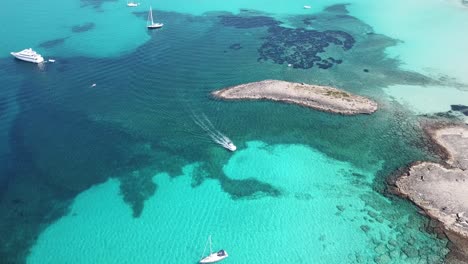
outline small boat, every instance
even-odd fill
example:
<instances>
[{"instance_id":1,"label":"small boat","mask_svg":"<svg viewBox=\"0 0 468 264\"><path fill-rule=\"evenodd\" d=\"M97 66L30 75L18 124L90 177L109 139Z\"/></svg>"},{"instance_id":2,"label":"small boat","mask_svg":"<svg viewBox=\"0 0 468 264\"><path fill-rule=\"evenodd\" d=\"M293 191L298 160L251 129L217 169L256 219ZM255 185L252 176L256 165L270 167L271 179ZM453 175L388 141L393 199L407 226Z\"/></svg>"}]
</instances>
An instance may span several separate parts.
<instances>
[{"instance_id":1,"label":"small boat","mask_svg":"<svg viewBox=\"0 0 468 264\"><path fill-rule=\"evenodd\" d=\"M304 5L304 9L311 9L311 6L309 5Z\"/></svg>"},{"instance_id":2,"label":"small boat","mask_svg":"<svg viewBox=\"0 0 468 264\"><path fill-rule=\"evenodd\" d=\"M21 60L34 63L40 63L44 62L44 58L39 54L30 48L29 49L25 49L19 52L11 52L11 55L20 60Z\"/></svg>"},{"instance_id":3,"label":"small boat","mask_svg":"<svg viewBox=\"0 0 468 264\"><path fill-rule=\"evenodd\" d=\"M228 142L224 145L225 148L233 152L236 151L237 147L233 144L234 143L230 141Z\"/></svg>"},{"instance_id":4,"label":"small boat","mask_svg":"<svg viewBox=\"0 0 468 264\"><path fill-rule=\"evenodd\" d=\"M48 62L54 63L56 61L53 59L48 59Z\"/></svg>"},{"instance_id":5,"label":"small boat","mask_svg":"<svg viewBox=\"0 0 468 264\"><path fill-rule=\"evenodd\" d=\"M153 18L151 5L150 8L148 16L147 27L149 29L157 29L163 27L164 24L162 23L154 23Z\"/></svg>"},{"instance_id":6,"label":"small boat","mask_svg":"<svg viewBox=\"0 0 468 264\"><path fill-rule=\"evenodd\" d=\"M127 1L127 6L130 7L136 7L140 5L141 4L133 1Z\"/></svg>"},{"instance_id":7,"label":"small boat","mask_svg":"<svg viewBox=\"0 0 468 264\"><path fill-rule=\"evenodd\" d=\"M202 253L202 258L199 263L203 264L210 263L214 263L222 260L228 257L228 253L224 250L220 250L216 252L213 253L212 248L211 234L208 239L208 240L210 247L210 253L208 256L204 257L203 257L205 253L206 248L206 244L205 243L205 248L203 254Z\"/></svg>"},{"instance_id":8,"label":"small boat","mask_svg":"<svg viewBox=\"0 0 468 264\"><path fill-rule=\"evenodd\" d=\"M96 83L94 83L90 86L92 87L96 87Z\"/></svg>"}]
</instances>

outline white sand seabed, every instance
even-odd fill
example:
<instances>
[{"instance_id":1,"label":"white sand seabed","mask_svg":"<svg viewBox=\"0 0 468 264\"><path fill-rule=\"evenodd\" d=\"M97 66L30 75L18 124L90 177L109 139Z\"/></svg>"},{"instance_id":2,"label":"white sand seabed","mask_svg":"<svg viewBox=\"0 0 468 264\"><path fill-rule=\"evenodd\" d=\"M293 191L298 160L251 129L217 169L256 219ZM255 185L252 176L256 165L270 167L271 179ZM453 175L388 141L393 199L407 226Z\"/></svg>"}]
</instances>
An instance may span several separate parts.
<instances>
[{"instance_id":1,"label":"white sand seabed","mask_svg":"<svg viewBox=\"0 0 468 264\"><path fill-rule=\"evenodd\" d=\"M468 104L468 34L463 34L468 27L468 8L458 0L423 0L401 1L352 1L348 7L350 13L372 26L375 32L386 35L401 41L399 44L386 50L387 56L401 60L401 69L417 72L430 77L442 77L451 78L459 83L466 84L466 88L454 87L449 84L445 87L441 86L423 87L419 86L397 85L384 89L387 94L402 104L408 106L417 113L422 114L449 111L451 104Z\"/></svg>"},{"instance_id":2,"label":"white sand seabed","mask_svg":"<svg viewBox=\"0 0 468 264\"><path fill-rule=\"evenodd\" d=\"M401 104L406 106L418 114L426 114L451 111L450 105L468 105L468 86L466 90L443 86L423 86L401 85L394 85L383 89L389 96Z\"/></svg>"}]
</instances>

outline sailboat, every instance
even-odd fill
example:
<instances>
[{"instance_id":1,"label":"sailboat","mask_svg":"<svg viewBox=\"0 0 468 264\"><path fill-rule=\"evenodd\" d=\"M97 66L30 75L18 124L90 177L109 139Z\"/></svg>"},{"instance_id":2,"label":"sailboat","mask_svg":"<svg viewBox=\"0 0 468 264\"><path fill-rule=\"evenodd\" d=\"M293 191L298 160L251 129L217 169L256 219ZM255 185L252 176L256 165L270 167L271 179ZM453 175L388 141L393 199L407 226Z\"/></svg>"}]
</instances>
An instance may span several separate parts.
<instances>
[{"instance_id":1,"label":"sailboat","mask_svg":"<svg viewBox=\"0 0 468 264\"><path fill-rule=\"evenodd\" d=\"M208 242L210 247L210 253L208 256L204 257L205 255L206 245L205 243L205 248L201 259L199 263L203 264L210 263L214 263L222 260L228 257L228 253L224 250L220 250L214 253L213 254L212 247L211 234L208 238Z\"/></svg>"},{"instance_id":2,"label":"sailboat","mask_svg":"<svg viewBox=\"0 0 468 264\"><path fill-rule=\"evenodd\" d=\"M140 3L133 1L127 1L127 6L130 7L137 7Z\"/></svg>"},{"instance_id":3,"label":"sailboat","mask_svg":"<svg viewBox=\"0 0 468 264\"><path fill-rule=\"evenodd\" d=\"M154 23L153 18L151 5L150 8L148 16L147 27L149 29L157 29L163 27L164 24L162 23Z\"/></svg>"}]
</instances>

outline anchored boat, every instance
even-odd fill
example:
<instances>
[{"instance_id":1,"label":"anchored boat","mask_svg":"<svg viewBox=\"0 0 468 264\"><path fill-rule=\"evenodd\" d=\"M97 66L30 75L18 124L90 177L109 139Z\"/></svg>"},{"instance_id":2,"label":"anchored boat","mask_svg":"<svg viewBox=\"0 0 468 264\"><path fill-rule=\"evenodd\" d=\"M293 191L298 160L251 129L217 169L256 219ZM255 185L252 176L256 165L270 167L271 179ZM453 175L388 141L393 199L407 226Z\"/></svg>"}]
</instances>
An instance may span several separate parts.
<instances>
[{"instance_id":1,"label":"anchored boat","mask_svg":"<svg viewBox=\"0 0 468 264\"><path fill-rule=\"evenodd\" d=\"M138 3L134 1L127 1L127 6L130 7L135 7L139 6L139 3Z\"/></svg>"},{"instance_id":2,"label":"anchored boat","mask_svg":"<svg viewBox=\"0 0 468 264\"><path fill-rule=\"evenodd\" d=\"M149 29L157 29L163 27L164 24L162 23L154 23L153 18L151 5L150 8L148 16L147 27Z\"/></svg>"},{"instance_id":3,"label":"anchored boat","mask_svg":"<svg viewBox=\"0 0 468 264\"><path fill-rule=\"evenodd\" d=\"M210 253L208 256L204 257L206 248L206 244L205 243L205 248L203 254L202 253L202 258L199 263L203 264L210 263L214 263L222 260L228 257L228 253L224 250L220 250L216 252L213 253L212 248L211 234L208 239L208 241L210 249Z\"/></svg>"},{"instance_id":4,"label":"anchored boat","mask_svg":"<svg viewBox=\"0 0 468 264\"><path fill-rule=\"evenodd\" d=\"M40 63L44 62L44 58L39 54L30 48L29 49L25 49L19 52L11 52L11 55L20 60L21 60L34 63Z\"/></svg>"}]
</instances>

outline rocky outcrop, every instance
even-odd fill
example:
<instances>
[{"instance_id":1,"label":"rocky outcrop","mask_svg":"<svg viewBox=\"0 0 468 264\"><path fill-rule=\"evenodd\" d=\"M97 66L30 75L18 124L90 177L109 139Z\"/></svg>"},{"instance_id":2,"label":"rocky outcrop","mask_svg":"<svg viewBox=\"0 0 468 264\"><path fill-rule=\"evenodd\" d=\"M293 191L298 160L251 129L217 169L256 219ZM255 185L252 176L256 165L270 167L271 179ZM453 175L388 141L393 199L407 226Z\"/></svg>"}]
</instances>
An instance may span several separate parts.
<instances>
[{"instance_id":1,"label":"rocky outcrop","mask_svg":"<svg viewBox=\"0 0 468 264\"><path fill-rule=\"evenodd\" d=\"M297 83L275 80L263 80L265 81L254 82L230 87L212 92L213 97L229 100L240 100L244 99L251 100L270 100L296 104L322 111L347 115L364 114L370 114L374 112L378 109L377 103L367 98L349 93L345 91L336 88L325 86L312 85L301 83Z\"/></svg>"},{"instance_id":2,"label":"rocky outcrop","mask_svg":"<svg viewBox=\"0 0 468 264\"><path fill-rule=\"evenodd\" d=\"M452 243L452 255L456 255L457 263L468 263L468 127L462 125L429 130L431 138L444 150L447 159L445 164L441 164L429 162L417 162L410 167L407 172L400 176L395 183L398 193L403 196L408 198L425 211L428 216L437 221L443 226L443 232Z\"/></svg>"}]
</instances>

